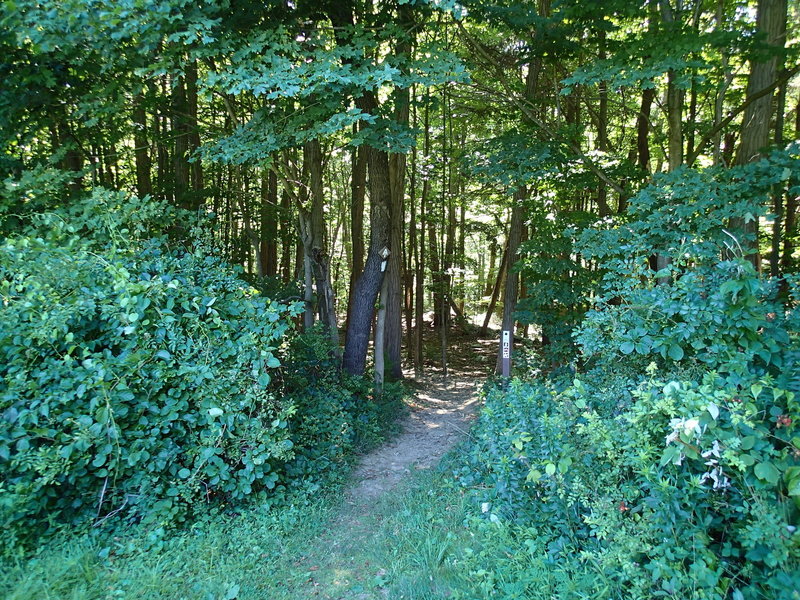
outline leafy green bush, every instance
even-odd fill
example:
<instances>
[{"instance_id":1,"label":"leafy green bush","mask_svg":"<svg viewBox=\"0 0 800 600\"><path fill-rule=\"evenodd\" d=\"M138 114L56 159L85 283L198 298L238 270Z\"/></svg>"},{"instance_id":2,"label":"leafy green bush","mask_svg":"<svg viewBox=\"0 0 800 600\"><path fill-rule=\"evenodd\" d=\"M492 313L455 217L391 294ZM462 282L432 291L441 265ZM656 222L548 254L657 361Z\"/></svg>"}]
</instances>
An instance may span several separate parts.
<instances>
[{"instance_id":1,"label":"leafy green bush","mask_svg":"<svg viewBox=\"0 0 800 600\"><path fill-rule=\"evenodd\" d=\"M316 477L327 472L335 475L353 452L364 451L383 441L393 426L404 406L402 401L405 391L400 384L386 383L383 397L375 397L373 383L366 378L350 376L339 369L340 361L328 335L318 326L312 330L293 336L283 350L280 377L276 383L284 395L296 408L296 415L290 421L290 433L297 446L296 456L290 466L290 472L298 476Z\"/></svg>"},{"instance_id":2,"label":"leafy green bush","mask_svg":"<svg viewBox=\"0 0 800 600\"><path fill-rule=\"evenodd\" d=\"M751 221L760 217L764 197L776 191L795 193L800 190L800 159L797 145L788 150L774 153L765 160L734 169L682 170L662 176L630 200L630 221L621 225L583 231L580 247L585 258L599 260L604 275L602 288L576 336L586 359L613 362L626 356L643 368L654 359L662 364L691 363L699 367L740 373L752 368L777 374L785 365L789 331L797 331L797 316L783 308L784 298L779 298L780 282L761 277L746 259L747 234L727 230L732 218L739 217ZM665 265L659 272L651 268L656 254L663 258Z\"/></svg>"},{"instance_id":3,"label":"leafy green bush","mask_svg":"<svg viewBox=\"0 0 800 600\"><path fill-rule=\"evenodd\" d=\"M227 265L202 250L171 249L161 240L146 237L147 222L171 212L167 206L100 191L68 211L38 216L36 227L3 240L0 254L0 468L3 474L0 513L5 548L13 548L19 535L39 531L35 523L100 521L115 514L166 522L183 518L188 508L219 500L235 500L284 482L284 464L294 456L288 422L297 408L270 390L271 372L280 364L275 352L300 307L275 303L248 290Z\"/></svg>"},{"instance_id":4,"label":"leafy green bush","mask_svg":"<svg viewBox=\"0 0 800 600\"><path fill-rule=\"evenodd\" d=\"M486 389L486 407L474 432L476 442L458 479L475 488L485 516L486 564L474 572L483 593L506 597L740 600L762 598L797 599L800 586L800 368L800 287L794 275L775 281L758 274L747 259L747 235L725 229L734 217L758 219L763 197L778 190L798 192L800 165L796 147L738 169L683 170L661 177L631 200L630 220L584 231L581 237L583 259L599 261L604 283L575 335L588 371L568 380L563 376ZM655 256L667 259L659 272L652 269Z\"/></svg>"},{"instance_id":5,"label":"leafy green bush","mask_svg":"<svg viewBox=\"0 0 800 600\"><path fill-rule=\"evenodd\" d=\"M765 377L744 388L709 372L701 382L660 381L652 374L630 389L635 401L618 415L603 415L593 407L614 399L587 389L579 379L560 393L551 386L513 381L507 392L495 387L487 390L487 403L475 434L478 441L460 477L467 484L491 485L479 499L490 505L492 518L511 522L519 543L535 555L545 556L553 571L547 582L519 573L504 573L499 578L517 578L531 597L547 597L575 584L585 596L600 598L650 598L659 596L681 598L791 598L800 584L800 437L796 436L800 407L797 398Z\"/></svg>"},{"instance_id":6,"label":"leafy green bush","mask_svg":"<svg viewBox=\"0 0 800 600\"><path fill-rule=\"evenodd\" d=\"M534 210L529 217L537 235L522 244L520 260L516 263L525 284L526 296L519 301L516 308L516 317L520 322L535 324L541 329L543 352L547 359L546 368L569 362L577 354L571 331L580 323L588 307L586 291L596 286L596 272L586 266L575 249L577 234L584 227L588 226L593 216L583 212L561 212L557 214L544 213Z\"/></svg>"}]
</instances>

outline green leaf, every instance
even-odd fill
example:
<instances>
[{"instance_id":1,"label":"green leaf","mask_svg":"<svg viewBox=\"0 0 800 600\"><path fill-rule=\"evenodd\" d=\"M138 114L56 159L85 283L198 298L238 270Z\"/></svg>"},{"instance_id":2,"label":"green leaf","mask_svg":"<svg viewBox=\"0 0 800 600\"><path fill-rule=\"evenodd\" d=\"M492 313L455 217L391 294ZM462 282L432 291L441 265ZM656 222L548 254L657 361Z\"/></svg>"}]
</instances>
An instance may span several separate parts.
<instances>
[{"instance_id":1,"label":"green leaf","mask_svg":"<svg viewBox=\"0 0 800 600\"><path fill-rule=\"evenodd\" d=\"M183 468L178 472L178 476L183 479L188 479L191 474L190 470L186 468Z\"/></svg>"},{"instance_id":2,"label":"green leaf","mask_svg":"<svg viewBox=\"0 0 800 600\"><path fill-rule=\"evenodd\" d=\"M740 446L742 450L751 450L754 446L756 441L756 437L751 435L746 437L742 438Z\"/></svg>"},{"instance_id":3,"label":"green leaf","mask_svg":"<svg viewBox=\"0 0 800 600\"><path fill-rule=\"evenodd\" d=\"M684 352L682 348L677 344L672 344L669 348L668 352L668 356L672 359L676 361L680 361L684 356Z\"/></svg>"},{"instance_id":4,"label":"green leaf","mask_svg":"<svg viewBox=\"0 0 800 600\"><path fill-rule=\"evenodd\" d=\"M214 407L208 410L208 414L212 417L216 417L221 416L224 412L223 410L217 407Z\"/></svg>"},{"instance_id":5,"label":"green leaf","mask_svg":"<svg viewBox=\"0 0 800 600\"><path fill-rule=\"evenodd\" d=\"M739 457L742 462L745 466L751 466L755 464L756 462L757 456L755 456L751 454L744 454Z\"/></svg>"},{"instance_id":6,"label":"green leaf","mask_svg":"<svg viewBox=\"0 0 800 600\"><path fill-rule=\"evenodd\" d=\"M795 466L793 467L789 467L786 471L784 477L787 484L787 492L789 496L800 496L800 467Z\"/></svg>"},{"instance_id":7,"label":"green leaf","mask_svg":"<svg viewBox=\"0 0 800 600\"><path fill-rule=\"evenodd\" d=\"M553 463L548 463L545 468L545 471L547 475L551 476L555 474L556 470L556 465Z\"/></svg>"},{"instance_id":8,"label":"green leaf","mask_svg":"<svg viewBox=\"0 0 800 600\"><path fill-rule=\"evenodd\" d=\"M619 348L622 353L626 355L630 354L634 351L635 347L634 343L630 341L626 341L621 344Z\"/></svg>"},{"instance_id":9,"label":"green leaf","mask_svg":"<svg viewBox=\"0 0 800 600\"><path fill-rule=\"evenodd\" d=\"M542 478L542 474L539 470L535 469L531 469L528 473L526 477L526 481L536 483Z\"/></svg>"},{"instance_id":10,"label":"green leaf","mask_svg":"<svg viewBox=\"0 0 800 600\"><path fill-rule=\"evenodd\" d=\"M773 484L777 484L780 476L779 470L770 462L761 462L756 465L754 471L756 476L763 481Z\"/></svg>"},{"instance_id":11,"label":"green leaf","mask_svg":"<svg viewBox=\"0 0 800 600\"><path fill-rule=\"evenodd\" d=\"M659 466L663 467L670 463L678 460L681 453L679 448L674 445L670 445L665 449L659 462Z\"/></svg>"}]
</instances>

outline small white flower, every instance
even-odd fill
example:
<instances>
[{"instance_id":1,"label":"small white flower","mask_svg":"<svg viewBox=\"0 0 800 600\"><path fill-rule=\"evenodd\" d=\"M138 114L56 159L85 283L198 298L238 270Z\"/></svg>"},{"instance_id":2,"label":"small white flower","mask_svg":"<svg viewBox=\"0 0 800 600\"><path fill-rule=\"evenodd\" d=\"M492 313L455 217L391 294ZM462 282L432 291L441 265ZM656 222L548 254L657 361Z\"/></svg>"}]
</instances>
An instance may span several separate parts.
<instances>
[{"instance_id":1,"label":"small white flower","mask_svg":"<svg viewBox=\"0 0 800 600\"><path fill-rule=\"evenodd\" d=\"M702 453L702 458L707 458L713 455L718 458L720 457L720 446L718 440L714 440L712 444L712 448Z\"/></svg>"},{"instance_id":2,"label":"small white flower","mask_svg":"<svg viewBox=\"0 0 800 600\"><path fill-rule=\"evenodd\" d=\"M696 433L700 433L699 420L692 418L694 419L689 419L685 421L683 425L684 433L690 433L694 431Z\"/></svg>"}]
</instances>

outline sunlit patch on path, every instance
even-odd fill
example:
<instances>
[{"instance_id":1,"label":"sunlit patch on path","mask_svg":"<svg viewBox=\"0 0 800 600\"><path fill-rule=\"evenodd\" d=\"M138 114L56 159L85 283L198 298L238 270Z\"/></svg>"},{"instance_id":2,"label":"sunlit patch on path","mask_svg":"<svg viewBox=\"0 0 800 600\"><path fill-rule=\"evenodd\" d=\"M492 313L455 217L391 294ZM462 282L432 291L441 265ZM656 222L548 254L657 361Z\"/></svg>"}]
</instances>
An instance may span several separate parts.
<instances>
[{"instance_id":1,"label":"sunlit patch on path","mask_svg":"<svg viewBox=\"0 0 800 600\"><path fill-rule=\"evenodd\" d=\"M426 469L436 465L441 458L468 430L471 421L474 417L479 400L477 392L479 380L462 380L428 381L423 390L417 393L411 404L410 413L403 423L402 433L390 443L363 457L353 476L356 483L348 495L348 502L353 505L372 499L390 490L413 469Z\"/></svg>"}]
</instances>

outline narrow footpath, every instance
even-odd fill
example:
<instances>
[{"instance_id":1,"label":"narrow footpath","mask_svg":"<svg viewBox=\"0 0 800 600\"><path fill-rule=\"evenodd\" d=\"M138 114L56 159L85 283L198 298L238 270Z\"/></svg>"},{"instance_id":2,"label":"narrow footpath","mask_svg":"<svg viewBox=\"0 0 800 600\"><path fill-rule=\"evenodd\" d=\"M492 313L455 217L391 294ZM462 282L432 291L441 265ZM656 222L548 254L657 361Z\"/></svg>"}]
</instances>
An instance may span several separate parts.
<instances>
[{"instance_id":1,"label":"narrow footpath","mask_svg":"<svg viewBox=\"0 0 800 600\"><path fill-rule=\"evenodd\" d=\"M403 551L391 546L398 541L392 534L390 521L399 514L408 513L408 518L415 518L421 513L420 506L425 504L417 496L427 493L422 482L423 473L437 466L443 456L467 435L480 403L479 392L483 380L461 376L444 379L436 375L424 381L410 403L410 411L403 421L401 433L385 445L362 457L352 475L352 483L347 491L340 513L330 521L329 528L299 567L309 570L304 586L306 597L333 600L364 600L389 598L389 572L392 553ZM449 536L449 527L445 526L440 536Z\"/></svg>"},{"instance_id":2,"label":"narrow footpath","mask_svg":"<svg viewBox=\"0 0 800 600\"><path fill-rule=\"evenodd\" d=\"M410 413L402 424L401 433L390 442L362 458L353 475L354 484L348 495L347 503L353 507L368 510L375 499L396 487L399 481L414 470L427 469L437 465L442 456L460 439L467 433L479 402L478 394L479 386L475 380L455 379L440 381L426 383L424 388L416 393L410 405Z\"/></svg>"}]
</instances>

